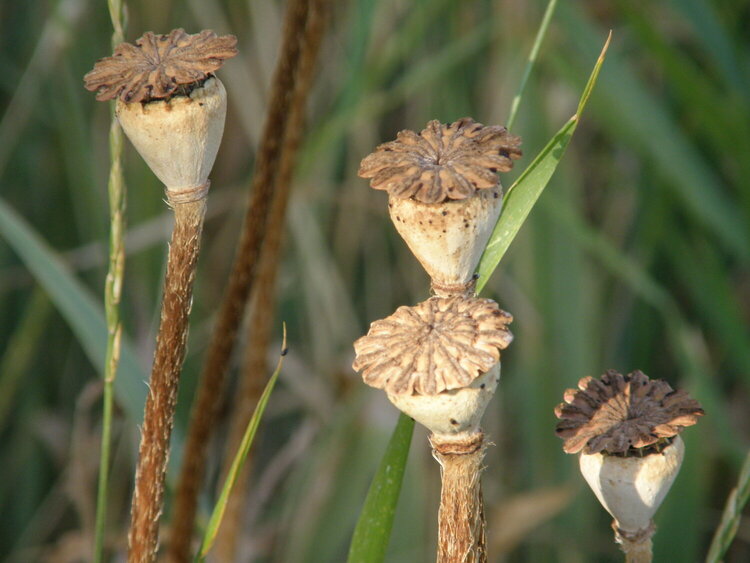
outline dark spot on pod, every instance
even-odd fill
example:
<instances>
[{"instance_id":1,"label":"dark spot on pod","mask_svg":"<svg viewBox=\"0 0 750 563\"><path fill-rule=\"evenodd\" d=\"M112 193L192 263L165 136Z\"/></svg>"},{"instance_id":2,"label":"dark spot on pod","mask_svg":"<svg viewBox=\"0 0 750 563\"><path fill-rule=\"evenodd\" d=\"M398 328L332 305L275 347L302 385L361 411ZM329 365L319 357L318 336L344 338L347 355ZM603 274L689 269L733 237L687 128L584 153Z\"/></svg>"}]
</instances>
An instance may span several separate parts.
<instances>
[{"instance_id":1,"label":"dark spot on pod","mask_svg":"<svg viewBox=\"0 0 750 563\"><path fill-rule=\"evenodd\" d=\"M495 167L492 167L488 169L492 172L495 173L499 170Z\"/></svg>"},{"instance_id":2,"label":"dark spot on pod","mask_svg":"<svg viewBox=\"0 0 750 563\"><path fill-rule=\"evenodd\" d=\"M204 106L204 103L203 102L199 102L199 106L202 106L200 107Z\"/></svg>"},{"instance_id":3,"label":"dark spot on pod","mask_svg":"<svg viewBox=\"0 0 750 563\"><path fill-rule=\"evenodd\" d=\"M485 382L484 384L483 382L480 386L481 389L484 389L486 386Z\"/></svg>"},{"instance_id":4,"label":"dark spot on pod","mask_svg":"<svg viewBox=\"0 0 750 563\"><path fill-rule=\"evenodd\" d=\"M454 420L456 419L451 418L450 420L450 424L453 425L458 425L458 421Z\"/></svg>"},{"instance_id":5,"label":"dark spot on pod","mask_svg":"<svg viewBox=\"0 0 750 563\"><path fill-rule=\"evenodd\" d=\"M442 233L446 233L446 230L444 229L443 228Z\"/></svg>"},{"instance_id":6,"label":"dark spot on pod","mask_svg":"<svg viewBox=\"0 0 750 563\"><path fill-rule=\"evenodd\" d=\"M399 221L400 223L401 219L400 216L396 216L397 221Z\"/></svg>"},{"instance_id":7,"label":"dark spot on pod","mask_svg":"<svg viewBox=\"0 0 750 563\"><path fill-rule=\"evenodd\" d=\"M493 198L496 199L500 196L499 195L498 192L493 192Z\"/></svg>"},{"instance_id":8,"label":"dark spot on pod","mask_svg":"<svg viewBox=\"0 0 750 563\"><path fill-rule=\"evenodd\" d=\"M469 223L467 222L464 223L464 228L469 228Z\"/></svg>"},{"instance_id":9,"label":"dark spot on pod","mask_svg":"<svg viewBox=\"0 0 750 563\"><path fill-rule=\"evenodd\" d=\"M432 220L428 220L428 223L431 224L434 222Z\"/></svg>"},{"instance_id":10,"label":"dark spot on pod","mask_svg":"<svg viewBox=\"0 0 750 563\"><path fill-rule=\"evenodd\" d=\"M443 216L447 216L448 215L448 211L447 210L443 210L442 213Z\"/></svg>"},{"instance_id":11,"label":"dark spot on pod","mask_svg":"<svg viewBox=\"0 0 750 563\"><path fill-rule=\"evenodd\" d=\"M390 203L389 201L388 207L391 208L393 207L393 203Z\"/></svg>"},{"instance_id":12,"label":"dark spot on pod","mask_svg":"<svg viewBox=\"0 0 750 563\"><path fill-rule=\"evenodd\" d=\"M287 347L282 350L280 355L282 356L286 356L287 355L289 350L288 347Z\"/></svg>"}]
</instances>

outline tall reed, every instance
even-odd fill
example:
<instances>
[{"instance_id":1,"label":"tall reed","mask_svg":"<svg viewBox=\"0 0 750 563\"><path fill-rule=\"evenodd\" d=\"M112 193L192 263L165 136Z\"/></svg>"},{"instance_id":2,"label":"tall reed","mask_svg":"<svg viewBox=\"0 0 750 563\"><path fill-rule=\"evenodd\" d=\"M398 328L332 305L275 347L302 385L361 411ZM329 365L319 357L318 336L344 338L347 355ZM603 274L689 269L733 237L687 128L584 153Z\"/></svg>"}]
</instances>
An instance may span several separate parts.
<instances>
[{"instance_id":1,"label":"tall reed","mask_svg":"<svg viewBox=\"0 0 750 563\"><path fill-rule=\"evenodd\" d=\"M256 278L261 248L266 235L267 225L286 136L302 54L304 33L308 16L309 0L290 0L286 12L281 50L273 79L267 115L255 163L255 169L251 186L252 191L230 276L205 359L191 413L182 465L175 495L171 538L167 556L169 561L180 563L188 560L193 532L198 493L203 482L207 449L216 420L230 358L249 295Z\"/></svg>"},{"instance_id":2,"label":"tall reed","mask_svg":"<svg viewBox=\"0 0 750 563\"><path fill-rule=\"evenodd\" d=\"M269 346L275 306L275 287L286 223L286 210L293 182L293 175L297 152L304 133L306 103L313 84L319 51L324 35L331 4L330 0L310 0L307 24L301 40L302 50L294 96L292 100L287 131L282 149L272 204L269 214L267 233L262 248L257 278L251 299L252 305L246 346L239 378L239 386L233 406L228 435L225 446L226 455L221 474L227 475L231 469L231 453L237 450L241 442L252 413L263 391L267 364L266 359ZM243 521L245 502L252 465L252 455L245 464L229 499L217 542L217 557L222 561L233 561Z\"/></svg>"},{"instance_id":3,"label":"tall reed","mask_svg":"<svg viewBox=\"0 0 750 563\"><path fill-rule=\"evenodd\" d=\"M97 497L95 540L93 559L96 563L103 561L105 540L109 482L109 473L112 419L114 396L114 383L119 365L122 330L120 315L120 305L124 277L125 257L124 235L126 227L126 189L122 167L122 153L123 139L122 130L115 115L115 103L113 102L109 135L110 169L108 184L110 223L109 265L105 283L104 298L108 337L105 357L102 430ZM121 0L110 0L108 4L113 30L111 41L113 50L124 41L123 16L125 8Z\"/></svg>"}]
</instances>

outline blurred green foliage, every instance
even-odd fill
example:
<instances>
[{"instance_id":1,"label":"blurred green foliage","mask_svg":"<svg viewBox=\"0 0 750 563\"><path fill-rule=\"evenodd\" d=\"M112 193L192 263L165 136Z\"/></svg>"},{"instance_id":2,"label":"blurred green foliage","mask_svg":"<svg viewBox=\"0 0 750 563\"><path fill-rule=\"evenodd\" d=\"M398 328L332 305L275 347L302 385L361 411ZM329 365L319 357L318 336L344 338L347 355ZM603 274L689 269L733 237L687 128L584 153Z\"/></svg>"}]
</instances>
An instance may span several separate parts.
<instances>
[{"instance_id":1,"label":"blurred green foliage","mask_svg":"<svg viewBox=\"0 0 750 563\"><path fill-rule=\"evenodd\" d=\"M657 517L656 561L701 561L750 441L750 359L750 5L740 0L670 0L647 2L560 2L513 130L525 139L521 171L575 110L577 98L609 29L614 39L590 105L563 162L485 292L514 314L515 342L504 356L502 384L484 425L496 445L487 454L484 481L491 550L494 561L620 561L607 518L578 475L576 459L564 455L554 432L553 407L581 376L637 369L688 389L705 405L707 417L684 434L688 453L680 475ZM468 114L485 124L505 121L545 5L544 1L351 0L337 3L309 111L309 125L290 205L287 242L280 264L278 323L288 322L290 353L256 441L255 483L249 497L244 560L294 563L344 560L358 512L398 415L379 392L365 387L351 369L352 343L375 320L427 296L428 280L386 219L385 198L356 177L359 159L403 128L421 129L430 118L450 121ZM110 24L104 0L42 0L33 2L0 2L0 204L20 215L67 266L55 275L72 277L100 303L106 265L109 108L82 89L82 75L109 50ZM0 453L1 556L11 561L76 561L87 558L92 545L101 384L89 345L38 272L49 270L49 255L27 265L5 236L0 241ZM241 218L279 38L282 4L274 0L197 0L152 2L129 0L129 41L146 31L209 28L238 35L242 54L219 72L231 97L224 142L214 171L172 462L179 462L180 439L214 311L220 299ZM147 373L153 343L169 220L159 184L128 145L126 164L129 216L123 321L142 373ZM439 476L422 430L416 431L387 561L413 562L433 559ZM114 434L109 546L123 550L137 434L130 393L121 392ZM741 525L727 562L750 559L750 533ZM224 453L219 428L213 450L212 479ZM146 391L135 367L129 384ZM203 498L204 520L217 495ZM501 523L524 522L513 536Z\"/></svg>"}]
</instances>

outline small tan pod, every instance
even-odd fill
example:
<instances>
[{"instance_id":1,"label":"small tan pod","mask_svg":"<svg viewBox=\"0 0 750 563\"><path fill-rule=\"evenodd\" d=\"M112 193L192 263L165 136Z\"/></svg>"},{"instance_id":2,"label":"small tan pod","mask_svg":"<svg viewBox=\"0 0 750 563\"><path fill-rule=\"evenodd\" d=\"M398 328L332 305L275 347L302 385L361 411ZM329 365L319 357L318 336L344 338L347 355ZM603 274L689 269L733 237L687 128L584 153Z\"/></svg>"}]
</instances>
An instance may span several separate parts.
<instances>
[{"instance_id":1,"label":"small tan pod","mask_svg":"<svg viewBox=\"0 0 750 563\"><path fill-rule=\"evenodd\" d=\"M684 444L680 436L675 436L672 443L659 453L654 453L641 457L623 457L598 453L590 454L581 453L579 461L581 473L603 506L612 516L621 530L633 534L648 528L654 515L674 482L684 457Z\"/></svg>"},{"instance_id":2,"label":"small tan pod","mask_svg":"<svg viewBox=\"0 0 750 563\"><path fill-rule=\"evenodd\" d=\"M434 395L402 394L387 393L388 398L395 407L427 428L440 439L475 435L480 429L480 423L487 406L495 392L500 378L500 362L486 373L480 376L466 387L442 392Z\"/></svg>"},{"instance_id":3,"label":"small tan pod","mask_svg":"<svg viewBox=\"0 0 750 563\"><path fill-rule=\"evenodd\" d=\"M116 114L125 133L154 173L170 191L179 191L204 185L207 181L218 151L223 133L227 104L226 90L218 78L212 76L201 86L195 89L187 96L175 96L167 100L157 100L146 103L117 101Z\"/></svg>"},{"instance_id":4,"label":"small tan pod","mask_svg":"<svg viewBox=\"0 0 750 563\"><path fill-rule=\"evenodd\" d=\"M461 200L449 200L439 203L425 203L409 199L389 198L389 211L391 220L411 251L432 279L432 285L436 295L446 296L464 292L469 288L480 259L502 209L502 188L498 183L496 187L479 191L472 197Z\"/></svg>"}]
</instances>

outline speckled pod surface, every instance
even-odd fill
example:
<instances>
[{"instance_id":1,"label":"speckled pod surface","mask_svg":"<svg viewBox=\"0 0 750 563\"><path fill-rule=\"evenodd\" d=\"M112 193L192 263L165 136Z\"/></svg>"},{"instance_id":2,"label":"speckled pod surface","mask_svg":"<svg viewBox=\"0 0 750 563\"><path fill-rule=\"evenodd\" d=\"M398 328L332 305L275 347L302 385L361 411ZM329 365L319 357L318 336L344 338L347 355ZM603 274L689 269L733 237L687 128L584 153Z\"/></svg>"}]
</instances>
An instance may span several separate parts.
<instances>
[{"instance_id":1,"label":"speckled pod surface","mask_svg":"<svg viewBox=\"0 0 750 563\"><path fill-rule=\"evenodd\" d=\"M668 492L680 468L684 455L684 443L680 437L676 436L671 444L660 453L655 453L642 457L623 457L600 454L581 454L579 460L581 472L602 505L613 517L620 529L634 533L648 527L653 516Z\"/></svg>"},{"instance_id":2,"label":"speckled pod surface","mask_svg":"<svg viewBox=\"0 0 750 563\"><path fill-rule=\"evenodd\" d=\"M500 214L502 206L502 187L499 185L493 188L479 191L472 197L462 200L450 200L440 203L424 203L410 199L389 198L389 214L398 232L432 279L434 292L438 295L449 295L454 294L471 282L484 249Z\"/></svg>"},{"instance_id":3,"label":"speckled pod surface","mask_svg":"<svg viewBox=\"0 0 750 563\"><path fill-rule=\"evenodd\" d=\"M388 397L394 406L439 436L456 436L460 434L471 435L479 431L480 422L488 404L495 392L500 378L500 362L490 370L476 379L466 387L442 392L436 395L394 394L388 393Z\"/></svg>"},{"instance_id":4,"label":"speckled pod surface","mask_svg":"<svg viewBox=\"0 0 750 563\"><path fill-rule=\"evenodd\" d=\"M127 103L117 99L116 115L127 136L154 173L169 190L182 190L199 186L206 183L217 154L223 133L227 105L225 89L221 81L214 77L209 79L200 87L194 89L189 96L176 96L166 101L160 100L144 103Z\"/></svg>"}]
</instances>

